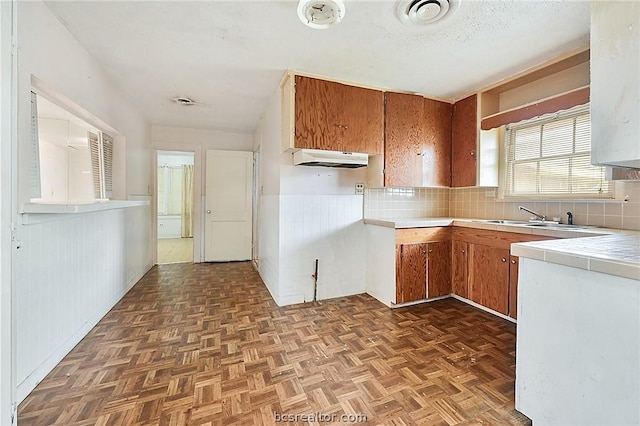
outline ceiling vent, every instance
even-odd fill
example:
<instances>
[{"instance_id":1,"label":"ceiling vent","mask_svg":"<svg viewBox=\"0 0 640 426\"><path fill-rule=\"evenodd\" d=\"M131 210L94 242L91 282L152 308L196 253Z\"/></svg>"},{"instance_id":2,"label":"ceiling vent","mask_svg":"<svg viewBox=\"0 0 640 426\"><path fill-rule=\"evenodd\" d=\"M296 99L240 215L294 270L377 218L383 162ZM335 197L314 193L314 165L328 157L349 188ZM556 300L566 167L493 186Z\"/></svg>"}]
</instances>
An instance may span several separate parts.
<instances>
[{"instance_id":1,"label":"ceiling vent","mask_svg":"<svg viewBox=\"0 0 640 426\"><path fill-rule=\"evenodd\" d=\"M180 105L186 106L191 105L196 105L196 101L193 100L193 99L186 97L174 97L176 98L171 98L172 101Z\"/></svg>"},{"instance_id":2,"label":"ceiling vent","mask_svg":"<svg viewBox=\"0 0 640 426\"><path fill-rule=\"evenodd\" d=\"M299 19L306 25L315 29L326 29L339 23L344 18L345 12L345 7L342 0L300 0L298 6L297 11Z\"/></svg>"},{"instance_id":3,"label":"ceiling vent","mask_svg":"<svg viewBox=\"0 0 640 426\"><path fill-rule=\"evenodd\" d=\"M397 13L400 20L406 25L414 26L431 25L440 22L451 17L458 8L461 0L401 0L399 3Z\"/></svg>"}]
</instances>

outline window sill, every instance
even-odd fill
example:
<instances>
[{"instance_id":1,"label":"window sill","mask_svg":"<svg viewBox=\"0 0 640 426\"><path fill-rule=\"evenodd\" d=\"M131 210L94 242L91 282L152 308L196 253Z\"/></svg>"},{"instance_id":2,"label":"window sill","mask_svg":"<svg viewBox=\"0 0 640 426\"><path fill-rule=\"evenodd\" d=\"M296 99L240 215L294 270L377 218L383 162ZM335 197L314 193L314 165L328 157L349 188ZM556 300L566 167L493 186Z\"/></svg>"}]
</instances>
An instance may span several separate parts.
<instances>
[{"instance_id":1,"label":"window sill","mask_svg":"<svg viewBox=\"0 0 640 426\"><path fill-rule=\"evenodd\" d=\"M88 213L110 210L144 206L150 205L150 200L103 200L103 201L67 203L48 203L44 202L40 203L25 203L22 210L22 221L24 225L42 222L42 215L47 215L47 219L53 219L58 215L68 215Z\"/></svg>"}]
</instances>

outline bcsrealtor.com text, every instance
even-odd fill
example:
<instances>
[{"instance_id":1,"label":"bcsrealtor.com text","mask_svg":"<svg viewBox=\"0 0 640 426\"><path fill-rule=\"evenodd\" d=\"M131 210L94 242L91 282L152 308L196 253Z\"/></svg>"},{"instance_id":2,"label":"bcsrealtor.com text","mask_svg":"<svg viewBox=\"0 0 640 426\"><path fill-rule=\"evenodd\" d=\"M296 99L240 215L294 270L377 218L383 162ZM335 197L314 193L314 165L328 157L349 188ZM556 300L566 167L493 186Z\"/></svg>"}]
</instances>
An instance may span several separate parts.
<instances>
[{"instance_id":1,"label":"bcsrealtor.com text","mask_svg":"<svg viewBox=\"0 0 640 426\"><path fill-rule=\"evenodd\" d=\"M346 423L359 423L367 421L367 416L364 414L346 414L324 413L312 413L300 414L280 413L274 412L274 420L279 423L298 422L314 422L333 423L337 422Z\"/></svg>"}]
</instances>

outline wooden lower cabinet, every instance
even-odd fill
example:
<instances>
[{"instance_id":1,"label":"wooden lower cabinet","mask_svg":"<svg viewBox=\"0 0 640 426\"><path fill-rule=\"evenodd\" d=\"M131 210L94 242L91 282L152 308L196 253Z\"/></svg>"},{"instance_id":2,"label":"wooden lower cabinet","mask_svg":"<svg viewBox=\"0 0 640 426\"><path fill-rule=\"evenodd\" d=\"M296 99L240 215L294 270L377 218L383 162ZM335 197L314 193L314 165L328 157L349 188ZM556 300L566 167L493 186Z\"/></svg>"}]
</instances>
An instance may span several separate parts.
<instances>
[{"instance_id":1,"label":"wooden lower cabinet","mask_svg":"<svg viewBox=\"0 0 640 426\"><path fill-rule=\"evenodd\" d=\"M451 243L448 241L429 243L427 247L427 297L430 298L445 296L451 294Z\"/></svg>"},{"instance_id":2,"label":"wooden lower cabinet","mask_svg":"<svg viewBox=\"0 0 640 426\"><path fill-rule=\"evenodd\" d=\"M509 311L509 262L510 254L508 249L498 248L476 244L472 244L469 249L469 299L497 312L507 315Z\"/></svg>"},{"instance_id":3,"label":"wooden lower cabinet","mask_svg":"<svg viewBox=\"0 0 640 426\"><path fill-rule=\"evenodd\" d=\"M455 227L451 229L443 228L414 228L396 230L396 304L411 302L445 296L452 293L507 316L517 318L518 257L510 255L510 245L515 242L544 240L552 237L527 235L500 231Z\"/></svg>"},{"instance_id":4,"label":"wooden lower cabinet","mask_svg":"<svg viewBox=\"0 0 640 426\"><path fill-rule=\"evenodd\" d=\"M519 258L516 256L510 255L509 274L509 316L517 320L517 300L518 278Z\"/></svg>"},{"instance_id":5,"label":"wooden lower cabinet","mask_svg":"<svg viewBox=\"0 0 640 426\"><path fill-rule=\"evenodd\" d=\"M457 295L468 299L468 246L467 242L455 240L451 241L451 262L452 272L451 277L452 292Z\"/></svg>"},{"instance_id":6,"label":"wooden lower cabinet","mask_svg":"<svg viewBox=\"0 0 640 426\"><path fill-rule=\"evenodd\" d=\"M515 242L535 241L552 239L552 237L519 234L500 231L456 227L452 230L451 253L452 257L451 280L453 293L508 316L517 319L517 313L518 257L510 255L510 245Z\"/></svg>"},{"instance_id":7,"label":"wooden lower cabinet","mask_svg":"<svg viewBox=\"0 0 640 426\"><path fill-rule=\"evenodd\" d=\"M440 241L440 242L396 244L396 303L404 303L449 295L451 291L451 241Z\"/></svg>"},{"instance_id":8,"label":"wooden lower cabinet","mask_svg":"<svg viewBox=\"0 0 640 426\"><path fill-rule=\"evenodd\" d=\"M396 245L396 303L403 303L425 299L426 295L427 265L427 243L412 243L410 244L402 244Z\"/></svg>"}]
</instances>

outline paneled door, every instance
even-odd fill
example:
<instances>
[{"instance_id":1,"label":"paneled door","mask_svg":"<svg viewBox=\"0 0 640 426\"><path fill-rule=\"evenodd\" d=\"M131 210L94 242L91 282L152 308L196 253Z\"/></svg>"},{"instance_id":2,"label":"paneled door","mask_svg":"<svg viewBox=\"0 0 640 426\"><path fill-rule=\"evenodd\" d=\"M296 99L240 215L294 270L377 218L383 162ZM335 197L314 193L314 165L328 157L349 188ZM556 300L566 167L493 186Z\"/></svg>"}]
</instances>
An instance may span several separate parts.
<instances>
[{"instance_id":1,"label":"paneled door","mask_svg":"<svg viewBox=\"0 0 640 426\"><path fill-rule=\"evenodd\" d=\"M252 255L252 191L253 169L253 152L207 150L206 154L205 211L205 261L221 261L250 260Z\"/></svg>"}]
</instances>

